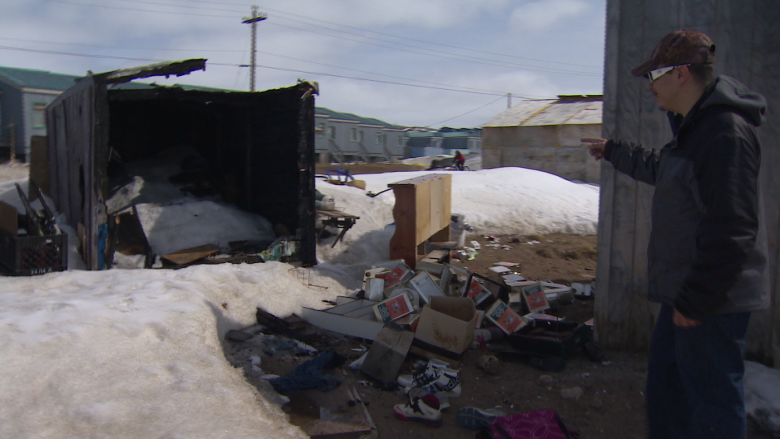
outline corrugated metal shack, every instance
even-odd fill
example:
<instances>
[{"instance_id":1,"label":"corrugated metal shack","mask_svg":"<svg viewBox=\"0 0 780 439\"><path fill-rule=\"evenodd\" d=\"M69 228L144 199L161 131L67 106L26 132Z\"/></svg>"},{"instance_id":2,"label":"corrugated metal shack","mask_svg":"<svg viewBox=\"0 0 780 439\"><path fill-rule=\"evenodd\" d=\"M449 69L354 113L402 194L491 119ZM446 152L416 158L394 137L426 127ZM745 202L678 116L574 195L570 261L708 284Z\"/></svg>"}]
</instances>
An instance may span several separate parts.
<instances>
[{"instance_id":1,"label":"corrugated metal shack","mask_svg":"<svg viewBox=\"0 0 780 439\"><path fill-rule=\"evenodd\" d=\"M513 166L545 171L567 179L595 183L599 181L599 165L592 160L579 140L583 137L601 137L602 97L598 95L587 96L561 96L557 99L531 100L524 100L496 116L484 125L482 131L482 169Z\"/></svg>"},{"instance_id":2,"label":"corrugated metal shack","mask_svg":"<svg viewBox=\"0 0 780 439\"><path fill-rule=\"evenodd\" d=\"M682 28L702 31L711 36L717 46L716 73L733 76L768 99L767 123L758 130L762 145L762 170L761 178L770 251L767 271L771 277L772 310L753 314L748 335L747 353L753 358L780 365L780 300L778 232L780 228L780 68L780 31L777 25L780 20L780 9L776 1L756 0L685 1L677 0L658 0L650 2L627 0L608 0L607 7L603 137L626 139L659 148L672 137L665 113L659 110L647 88L647 82L632 76L629 71L646 60L659 40L667 33ZM599 252L595 317L600 343L613 348L647 349L657 309L649 305L646 298L647 274L646 249L649 235L652 188L614 171L608 163L602 166L599 232Z\"/></svg>"},{"instance_id":3,"label":"corrugated metal shack","mask_svg":"<svg viewBox=\"0 0 780 439\"><path fill-rule=\"evenodd\" d=\"M114 178L112 167L114 157L121 157L122 163L145 159L172 145L185 144L200 154L215 177L229 176L232 183L230 202L245 210L262 216L281 229L286 229L297 243L297 253L290 259L316 265L314 193L314 96L317 86L303 82L291 87L257 93L193 90L176 87L145 87L111 88L134 79L156 76L184 75L196 70L205 70L205 59L192 59L86 76L47 107L48 135L48 163L52 197L59 211L67 215L68 222L77 230L83 258L89 269L98 269L104 256L99 250L101 226L106 225L111 214L106 205Z\"/></svg>"}]
</instances>

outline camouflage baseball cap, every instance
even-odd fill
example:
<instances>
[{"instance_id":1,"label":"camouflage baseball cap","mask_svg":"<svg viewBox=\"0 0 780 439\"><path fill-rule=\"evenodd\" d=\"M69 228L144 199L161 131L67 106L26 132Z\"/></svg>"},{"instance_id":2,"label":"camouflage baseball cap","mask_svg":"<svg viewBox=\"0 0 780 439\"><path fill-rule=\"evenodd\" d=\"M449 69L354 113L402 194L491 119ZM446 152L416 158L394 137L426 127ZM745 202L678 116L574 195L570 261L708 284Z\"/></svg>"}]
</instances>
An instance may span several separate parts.
<instances>
[{"instance_id":1,"label":"camouflage baseball cap","mask_svg":"<svg viewBox=\"0 0 780 439\"><path fill-rule=\"evenodd\" d=\"M663 67L699 63L715 63L715 45L707 35L701 32L682 29L669 33L660 40L653 51L650 59L631 71L635 77L643 76L652 70Z\"/></svg>"}]
</instances>

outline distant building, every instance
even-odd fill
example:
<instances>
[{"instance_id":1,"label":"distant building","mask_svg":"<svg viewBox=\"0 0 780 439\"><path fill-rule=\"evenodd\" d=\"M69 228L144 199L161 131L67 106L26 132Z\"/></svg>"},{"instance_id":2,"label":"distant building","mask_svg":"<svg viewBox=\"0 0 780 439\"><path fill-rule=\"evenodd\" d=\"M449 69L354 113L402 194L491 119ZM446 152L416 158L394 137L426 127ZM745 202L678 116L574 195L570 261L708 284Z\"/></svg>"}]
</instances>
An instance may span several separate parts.
<instances>
[{"instance_id":1,"label":"distant building","mask_svg":"<svg viewBox=\"0 0 780 439\"><path fill-rule=\"evenodd\" d=\"M440 155L454 155L455 151L458 150L465 154L474 153L479 153L482 148L482 138L481 129L477 128L464 128L460 129L448 128L443 128L437 131L417 129L411 130L406 134L408 138L406 142L408 150L408 157L424 157Z\"/></svg>"},{"instance_id":2,"label":"distant building","mask_svg":"<svg viewBox=\"0 0 780 439\"><path fill-rule=\"evenodd\" d=\"M45 109L58 96L73 85L79 76L61 74L38 70L4 67L0 67L0 155L9 156L12 144L18 158L23 159L29 155L32 135L47 135ZM336 112L327 108L317 107L315 111L315 156L317 162L332 162L343 163L359 161L366 162L390 161L404 157L405 137L405 128L387 123L381 120L357 116L353 114ZM228 91L219 89L176 84L172 86L191 90ZM117 84L116 88L146 88L154 86L138 83Z\"/></svg>"},{"instance_id":3,"label":"distant building","mask_svg":"<svg viewBox=\"0 0 780 439\"><path fill-rule=\"evenodd\" d=\"M11 146L19 160L29 156L32 136L39 135L43 136L47 135L46 126L46 107L64 91L74 85L79 76L52 73L47 71L4 67L0 67L0 156L10 156Z\"/></svg>"},{"instance_id":4,"label":"distant building","mask_svg":"<svg viewBox=\"0 0 780 439\"><path fill-rule=\"evenodd\" d=\"M320 163L344 163L361 162L370 163L396 160L404 157L404 149L405 143L404 128L375 119L367 118L347 113L340 113L318 106L315 110L315 162Z\"/></svg>"},{"instance_id":5,"label":"distant building","mask_svg":"<svg viewBox=\"0 0 780 439\"><path fill-rule=\"evenodd\" d=\"M483 126L483 142L482 163L483 169L514 166L544 171L567 179L595 183L599 182L600 166L588 153L587 148L582 145L580 139L584 137L601 137L602 125L602 95L562 96L557 99L535 100L525 100L498 115Z\"/></svg>"}]
</instances>

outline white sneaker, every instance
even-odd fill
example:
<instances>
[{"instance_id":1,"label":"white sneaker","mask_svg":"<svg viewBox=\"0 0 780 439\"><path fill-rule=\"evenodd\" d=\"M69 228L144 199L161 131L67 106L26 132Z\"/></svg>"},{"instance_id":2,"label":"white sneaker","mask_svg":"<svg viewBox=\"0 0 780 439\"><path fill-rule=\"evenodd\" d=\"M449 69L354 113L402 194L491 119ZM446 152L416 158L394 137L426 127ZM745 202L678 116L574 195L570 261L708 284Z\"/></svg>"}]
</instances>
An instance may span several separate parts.
<instances>
[{"instance_id":1,"label":"white sneaker","mask_svg":"<svg viewBox=\"0 0 780 439\"><path fill-rule=\"evenodd\" d=\"M408 394L413 388L420 388L432 394L439 395L444 395L448 397L459 397L462 390L459 371L447 370L448 371L440 370L434 377L429 374L416 380L411 384L404 387L404 392ZM399 377L399 384L401 381L401 377Z\"/></svg>"},{"instance_id":2,"label":"white sneaker","mask_svg":"<svg viewBox=\"0 0 780 439\"><path fill-rule=\"evenodd\" d=\"M412 387L408 392L411 402L416 398L420 398L431 393L424 389L419 387ZM439 403L439 408L441 412L450 408L450 404L446 395L442 393L436 393L434 396L438 399Z\"/></svg>"},{"instance_id":3,"label":"white sneaker","mask_svg":"<svg viewBox=\"0 0 780 439\"><path fill-rule=\"evenodd\" d=\"M427 394L422 397L413 399L410 403L404 404L398 404L394 406L394 414L400 419L410 421L418 421L430 427L438 427L442 425L442 419L439 402L435 395Z\"/></svg>"},{"instance_id":4,"label":"white sneaker","mask_svg":"<svg viewBox=\"0 0 780 439\"><path fill-rule=\"evenodd\" d=\"M412 374L408 374L400 375L397 379L398 384L408 388L425 386L438 379L445 372L451 375L455 374L459 375L459 371L455 370L449 368L449 364L441 360L433 359L428 362L424 367Z\"/></svg>"}]
</instances>

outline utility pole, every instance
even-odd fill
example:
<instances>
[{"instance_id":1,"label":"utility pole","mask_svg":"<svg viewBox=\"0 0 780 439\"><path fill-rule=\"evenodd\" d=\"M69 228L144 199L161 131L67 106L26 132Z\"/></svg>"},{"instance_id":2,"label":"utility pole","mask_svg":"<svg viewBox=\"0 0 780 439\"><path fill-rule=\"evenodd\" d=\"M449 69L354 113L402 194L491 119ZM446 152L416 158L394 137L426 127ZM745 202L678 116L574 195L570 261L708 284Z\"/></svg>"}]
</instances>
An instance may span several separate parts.
<instances>
[{"instance_id":1,"label":"utility pole","mask_svg":"<svg viewBox=\"0 0 780 439\"><path fill-rule=\"evenodd\" d=\"M511 109L512 105L512 93L510 92L508 93L507 94L507 109Z\"/></svg>"},{"instance_id":2,"label":"utility pole","mask_svg":"<svg viewBox=\"0 0 780 439\"><path fill-rule=\"evenodd\" d=\"M252 7L252 17L244 17L242 24L251 24L251 52L250 75L250 91L255 92L255 67L256 45L256 28L257 22L267 19L267 13L258 13L258 6L254 5Z\"/></svg>"},{"instance_id":3,"label":"utility pole","mask_svg":"<svg viewBox=\"0 0 780 439\"><path fill-rule=\"evenodd\" d=\"M9 124L10 138L10 163L14 164L15 160L16 140L16 133L15 116L12 116L10 126Z\"/></svg>"}]
</instances>

